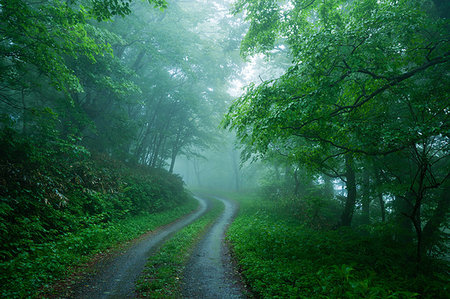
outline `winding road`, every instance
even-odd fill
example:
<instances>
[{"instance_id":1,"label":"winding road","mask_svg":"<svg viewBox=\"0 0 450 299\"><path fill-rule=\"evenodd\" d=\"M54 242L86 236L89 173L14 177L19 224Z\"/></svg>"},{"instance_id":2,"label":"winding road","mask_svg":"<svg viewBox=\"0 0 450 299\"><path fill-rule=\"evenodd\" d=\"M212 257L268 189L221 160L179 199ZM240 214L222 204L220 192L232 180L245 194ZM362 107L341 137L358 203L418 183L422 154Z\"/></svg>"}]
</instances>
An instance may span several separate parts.
<instances>
[{"instance_id":1,"label":"winding road","mask_svg":"<svg viewBox=\"0 0 450 299\"><path fill-rule=\"evenodd\" d=\"M74 287L70 298L135 298L135 284L142 272L149 256L172 235L197 219L210 209L210 201L195 196L201 206L194 212L152 233L145 236L139 241L124 249L124 253L110 258L96 265L94 273L84 279ZM233 202L228 200L216 198L224 203L225 207L224 212L219 216L195 249L185 269L182 284L182 298L246 298L242 284L233 270L231 257L224 242L225 232L232 220L237 210L237 205Z\"/></svg>"},{"instance_id":2,"label":"winding road","mask_svg":"<svg viewBox=\"0 0 450 299\"><path fill-rule=\"evenodd\" d=\"M239 278L233 270L230 256L224 241L226 229L231 222L237 210L237 206L234 202L215 197L224 203L225 207L223 214L219 217L215 223L200 242L194 252L185 270L182 289L183 298L209 298L213 299L228 298L245 298L245 293Z\"/></svg>"},{"instance_id":3,"label":"winding road","mask_svg":"<svg viewBox=\"0 0 450 299\"><path fill-rule=\"evenodd\" d=\"M99 298L134 298L135 283L144 268L148 258L154 250L173 234L194 221L206 212L210 203L203 199L196 197L200 204L199 209L193 213L167 226L153 234L150 234L132 246L127 248L125 253L98 265L98 269L96 269L96 273L82 282L83 285L75 288L73 297L90 299Z\"/></svg>"}]
</instances>

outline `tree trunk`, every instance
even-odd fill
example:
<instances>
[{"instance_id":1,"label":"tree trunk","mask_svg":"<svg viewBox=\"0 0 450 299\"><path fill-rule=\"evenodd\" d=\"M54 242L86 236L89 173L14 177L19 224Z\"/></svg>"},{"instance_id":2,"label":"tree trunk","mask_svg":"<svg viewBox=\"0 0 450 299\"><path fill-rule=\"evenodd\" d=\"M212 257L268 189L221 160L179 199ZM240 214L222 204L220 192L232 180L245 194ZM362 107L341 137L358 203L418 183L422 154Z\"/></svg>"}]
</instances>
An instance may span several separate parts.
<instances>
[{"instance_id":1,"label":"tree trunk","mask_svg":"<svg viewBox=\"0 0 450 299\"><path fill-rule=\"evenodd\" d=\"M324 184L324 192L326 197L329 198L334 198L334 186L332 181L331 178L325 175L323 176Z\"/></svg>"},{"instance_id":2,"label":"tree trunk","mask_svg":"<svg viewBox=\"0 0 450 299\"><path fill-rule=\"evenodd\" d=\"M171 161L169 169L170 174L171 173L173 173L173 171L177 155L178 155L178 151L179 151L177 146L175 145L172 149L171 157Z\"/></svg>"},{"instance_id":3,"label":"tree trunk","mask_svg":"<svg viewBox=\"0 0 450 299\"><path fill-rule=\"evenodd\" d=\"M400 229L396 236L397 241L404 243L408 243L412 242L412 223L407 215L409 215L411 210L411 204L407 202L412 200L410 199L403 198L396 196L393 202L393 206L395 214L397 226ZM411 195L406 195L409 196Z\"/></svg>"},{"instance_id":4,"label":"tree trunk","mask_svg":"<svg viewBox=\"0 0 450 299\"><path fill-rule=\"evenodd\" d=\"M151 135L151 131L154 127L155 122L160 109L160 105L162 102L162 97L159 97L159 98L154 110L150 121L147 122L147 126L144 131L143 131L141 136L138 137L135 154L136 159L138 160L146 146L147 140L149 139ZM151 112L147 111L147 115Z\"/></svg>"},{"instance_id":5,"label":"tree trunk","mask_svg":"<svg viewBox=\"0 0 450 299\"><path fill-rule=\"evenodd\" d=\"M410 215L410 218L413 223L416 232L417 242L417 262L418 266L420 265L424 251L423 240L421 214L422 203L426 192L425 181L429 166L426 153L427 149L426 144L423 144L422 150L420 151L416 149L416 153L417 157L416 160L418 163L417 178L418 176L417 184L417 188L415 192L412 191L413 186L411 186L411 193L415 194L415 200L412 212Z\"/></svg>"},{"instance_id":6,"label":"tree trunk","mask_svg":"<svg viewBox=\"0 0 450 299\"><path fill-rule=\"evenodd\" d=\"M177 154L172 153L171 162L169 170L170 173L174 173L173 172L174 167Z\"/></svg>"},{"instance_id":7,"label":"tree trunk","mask_svg":"<svg viewBox=\"0 0 450 299\"><path fill-rule=\"evenodd\" d=\"M345 158L346 181L347 195L344 210L341 216L341 221L340 226L350 226L351 224L352 218L354 211L356 200L356 182L354 166L353 159L350 155L346 155Z\"/></svg>"},{"instance_id":8,"label":"tree trunk","mask_svg":"<svg viewBox=\"0 0 450 299\"><path fill-rule=\"evenodd\" d=\"M163 143L165 137L160 133L161 134L158 134L159 137L157 142L155 148L153 155L151 164L150 166L154 168L158 167L157 166L158 159L160 152L161 147Z\"/></svg>"},{"instance_id":9,"label":"tree trunk","mask_svg":"<svg viewBox=\"0 0 450 299\"><path fill-rule=\"evenodd\" d=\"M142 49L139 53L134 63L133 64L132 68L134 71L138 71L142 66L142 63L141 63L145 55L145 49Z\"/></svg>"},{"instance_id":10,"label":"tree trunk","mask_svg":"<svg viewBox=\"0 0 450 299\"><path fill-rule=\"evenodd\" d=\"M380 190L377 195L380 207L381 219L382 222L385 222L385 217L386 213L385 208L385 203L383 198L383 194ZM380 188L381 182L380 178L381 172L379 168L375 166L375 170L374 175L376 184L376 188L381 190Z\"/></svg>"},{"instance_id":11,"label":"tree trunk","mask_svg":"<svg viewBox=\"0 0 450 299\"><path fill-rule=\"evenodd\" d=\"M196 159L193 160L194 172L195 173L197 180L198 186L201 187L201 181L200 170L200 166L198 164L198 160Z\"/></svg>"},{"instance_id":12,"label":"tree trunk","mask_svg":"<svg viewBox=\"0 0 450 299\"><path fill-rule=\"evenodd\" d=\"M363 173L362 184L362 195L361 199L362 205L362 224L370 224L370 210L369 212L371 199L370 196L370 185L369 172L365 169Z\"/></svg>"},{"instance_id":13,"label":"tree trunk","mask_svg":"<svg viewBox=\"0 0 450 299\"><path fill-rule=\"evenodd\" d=\"M423 238L423 248L426 250L431 250L436 243L439 238L440 230L441 225L449 218L447 218L450 208L450 183L448 183L443 189L439 200L437 206L434 210L432 215L424 227L422 232Z\"/></svg>"},{"instance_id":14,"label":"tree trunk","mask_svg":"<svg viewBox=\"0 0 450 299\"><path fill-rule=\"evenodd\" d=\"M170 173L173 173L173 170L175 163L176 158L178 154L180 147L181 149L180 143L181 129L178 129L177 132L176 138L174 144L172 148L171 158L171 162L169 170Z\"/></svg>"},{"instance_id":15,"label":"tree trunk","mask_svg":"<svg viewBox=\"0 0 450 299\"><path fill-rule=\"evenodd\" d=\"M298 168L295 168L294 171L293 175L294 177L295 184L294 191L294 195L297 196L298 196L299 192L300 184L298 177Z\"/></svg>"},{"instance_id":16,"label":"tree trunk","mask_svg":"<svg viewBox=\"0 0 450 299\"><path fill-rule=\"evenodd\" d=\"M279 166L275 164L274 165L275 174L277 182L280 181L281 177L279 169Z\"/></svg>"},{"instance_id":17,"label":"tree trunk","mask_svg":"<svg viewBox=\"0 0 450 299\"><path fill-rule=\"evenodd\" d=\"M240 190L240 185L239 172L239 168L236 156L236 152L233 148L231 151L232 165L234 173L235 179L235 190L238 191Z\"/></svg>"},{"instance_id":18,"label":"tree trunk","mask_svg":"<svg viewBox=\"0 0 450 299\"><path fill-rule=\"evenodd\" d=\"M385 222L385 205L383 197L383 194L380 192L378 195L379 203L380 205L381 219L382 222Z\"/></svg>"}]
</instances>

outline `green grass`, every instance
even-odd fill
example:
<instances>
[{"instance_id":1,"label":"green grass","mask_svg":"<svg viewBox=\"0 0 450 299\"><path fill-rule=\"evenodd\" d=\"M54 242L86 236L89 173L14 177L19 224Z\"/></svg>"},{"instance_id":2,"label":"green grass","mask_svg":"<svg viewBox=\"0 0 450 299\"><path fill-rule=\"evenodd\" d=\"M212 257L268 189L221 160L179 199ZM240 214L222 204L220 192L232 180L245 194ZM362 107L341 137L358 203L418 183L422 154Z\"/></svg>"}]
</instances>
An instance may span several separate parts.
<instances>
[{"instance_id":1,"label":"green grass","mask_svg":"<svg viewBox=\"0 0 450 299\"><path fill-rule=\"evenodd\" d=\"M387 226L372 226L359 229L315 230L308 228L305 224L281 214L277 202L261 200L255 196L228 196L240 202L240 213L230 227L227 237L231 244L244 278L254 294L262 298L414 298L418 296L425 298L447 298L449 289L445 282L445 275L414 275L414 263L409 259L414 253L414 248L406 249L393 241Z\"/></svg>"},{"instance_id":2,"label":"green grass","mask_svg":"<svg viewBox=\"0 0 450 299\"><path fill-rule=\"evenodd\" d=\"M165 243L158 253L150 257L143 274L137 284L137 290L139 297L162 298L180 298L180 281L184 267L194 247L210 226L220 214L224 210L224 204L214 199L214 204L210 211L194 222L175 234L175 236Z\"/></svg>"},{"instance_id":3,"label":"green grass","mask_svg":"<svg viewBox=\"0 0 450 299\"><path fill-rule=\"evenodd\" d=\"M9 298L33 297L39 294L51 292L53 283L70 275L74 268L90 260L94 255L117 246L138 237L144 233L167 224L197 208L198 202L192 198L183 205L176 208L153 214L145 214L109 223L95 224L84 229L73 233L67 233L54 241L42 244L33 244L29 251L25 251L12 260L0 263L1 282L0 287L0 297Z\"/></svg>"}]
</instances>

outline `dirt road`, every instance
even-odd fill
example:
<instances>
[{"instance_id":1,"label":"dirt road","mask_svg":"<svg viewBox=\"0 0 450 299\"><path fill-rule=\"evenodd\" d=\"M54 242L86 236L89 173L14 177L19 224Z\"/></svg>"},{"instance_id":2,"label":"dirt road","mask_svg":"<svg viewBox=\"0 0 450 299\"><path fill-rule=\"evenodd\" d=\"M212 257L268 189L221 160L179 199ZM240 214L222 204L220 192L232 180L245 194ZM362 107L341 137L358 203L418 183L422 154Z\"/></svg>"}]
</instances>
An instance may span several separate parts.
<instances>
[{"instance_id":1,"label":"dirt road","mask_svg":"<svg viewBox=\"0 0 450 299\"><path fill-rule=\"evenodd\" d=\"M96 273L82 282L82 285L75 287L74 298L130 298L134 297L135 283L144 268L149 255L170 236L199 217L207 210L208 202L200 198L196 197L200 204L200 208L192 214L172 224L165 227L154 234L150 234L130 247L126 248L125 253L110 259L99 264Z\"/></svg>"},{"instance_id":2,"label":"dirt road","mask_svg":"<svg viewBox=\"0 0 450 299\"><path fill-rule=\"evenodd\" d=\"M182 293L184 298L212 298L216 299L225 298L245 298L244 291L238 277L234 274L230 257L224 242L225 231L232 220L237 210L237 205L227 199L216 198L224 203L225 209L222 214L200 242L194 252L185 270L182 285Z\"/></svg>"}]
</instances>

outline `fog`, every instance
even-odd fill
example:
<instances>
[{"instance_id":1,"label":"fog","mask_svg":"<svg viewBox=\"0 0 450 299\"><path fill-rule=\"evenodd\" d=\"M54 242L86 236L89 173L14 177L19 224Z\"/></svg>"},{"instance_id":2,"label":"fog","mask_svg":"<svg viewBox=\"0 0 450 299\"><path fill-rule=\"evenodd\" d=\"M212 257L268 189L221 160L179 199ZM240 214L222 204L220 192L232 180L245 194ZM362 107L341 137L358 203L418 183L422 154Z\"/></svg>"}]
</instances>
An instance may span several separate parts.
<instances>
[{"instance_id":1,"label":"fog","mask_svg":"<svg viewBox=\"0 0 450 299\"><path fill-rule=\"evenodd\" d=\"M137 270L106 270L112 279L98 279L99 284L113 283L125 296L87 284L101 296L178 298L182 271L190 254L208 260L213 260L191 249L213 223L224 223L210 248L221 248L225 229L246 284L257 298L447 298L450 195L449 1L341 0L314 1L242 0L0 0L0 269L0 298L70 297L72 281L53 286L57 277L74 277L69 270L87 272L80 263L99 258L121 244L152 240L155 232L163 232L171 223L178 227L153 244L162 253L157 266L151 265L148 277L138 280L142 293L134 293ZM142 269L147 261L147 255L131 254ZM141 253L157 253L143 246ZM122 282L122 273L134 274ZM167 240L172 246L159 246ZM225 297L199 295L186 297Z\"/></svg>"},{"instance_id":2,"label":"fog","mask_svg":"<svg viewBox=\"0 0 450 299\"><path fill-rule=\"evenodd\" d=\"M255 189L259 184L261 179L265 172L264 166L257 162L252 163L246 162L242 162L239 150L235 142L235 136L232 134L221 134L224 138L219 145L212 149L203 151L198 156L189 159L185 157L179 159L174 169L174 173L179 174L189 188L195 188L215 190L236 191Z\"/></svg>"}]
</instances>

